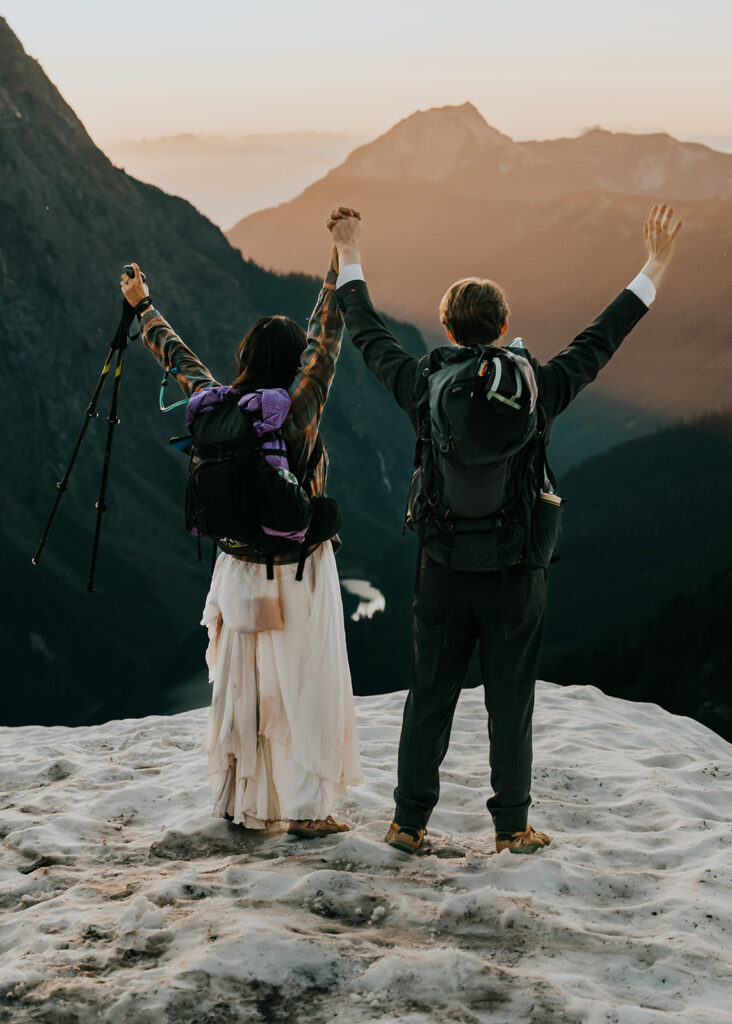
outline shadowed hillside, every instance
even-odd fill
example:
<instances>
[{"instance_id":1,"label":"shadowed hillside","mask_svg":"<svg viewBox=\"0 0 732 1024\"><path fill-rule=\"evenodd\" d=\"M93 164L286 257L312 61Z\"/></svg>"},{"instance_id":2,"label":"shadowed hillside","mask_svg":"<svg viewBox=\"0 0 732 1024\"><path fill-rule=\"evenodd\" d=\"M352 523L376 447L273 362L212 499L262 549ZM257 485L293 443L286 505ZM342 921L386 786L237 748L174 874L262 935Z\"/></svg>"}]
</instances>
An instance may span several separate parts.
<instances>
[{"instance_id":1,"label":"shadowed hillside","mask_svg":"<svg viewBox=\"0 0 732 1024\"><path fill-rule=\"evenodd\" d=\"M620 446L590 460L559 478L559 491L566 499L560 548L563 559L551 569L551 605L548 622L547 650L594 646L620 634L654 610L666 598L706 583L716 571L732 563L729 533L732 498L732 409L694 421L680 424Z\"/></svg>"},{"instance_id":2,"label":"shadowed hillside","mask_svg":"<svg viewBox=\"0 0 732 1024\"><path fill-rule=\"evenodd\" d=\"M568 684L590 682L612 696L658 703L674 713L695 718L727 739L732 739L732 699L729 682L732 659L732 634L729 629L729 609L732 603L732 571L732 567L714 575L710 581L700 586L685 586L681 593L664 603L650 615L612 635L605 632L600 641L587 649L577 648L552 660L551 673Z\"/></svg>"},{"instance_id":3,"label":"shadowed hillside","mask_svg":"<svg viewBox=\"0 0 732 1024\"><path fill-rule=\"evenodd\" d=\"M730 538L730 509L732 505L732 409L621 445L564 475L559 490L567 499L561 544L562 560L550 571L550 596L542 676L567 682L592 682L613 695L655 701L674 712L691 715L728 737L732 736L732 705L729 692L729 632L727 625L732 557Z\"/></svg>"},{"instance_id":4,"label":"shadowed hillside","mask_svg":"<svg viewBox=\"0 0 732 1024\"><path fill-rule=\"evenodd\" d=\"M343 159L350 150L362 140L357 137L333 132L298 131L298 132L248 135L237 138L212 135L186 134L159 138L117 142L104 147L111 160L142 180L155 183L167 192L184 196L222 227L228 227L244 215L292 197Z\"/></svg>"}]
</instances>

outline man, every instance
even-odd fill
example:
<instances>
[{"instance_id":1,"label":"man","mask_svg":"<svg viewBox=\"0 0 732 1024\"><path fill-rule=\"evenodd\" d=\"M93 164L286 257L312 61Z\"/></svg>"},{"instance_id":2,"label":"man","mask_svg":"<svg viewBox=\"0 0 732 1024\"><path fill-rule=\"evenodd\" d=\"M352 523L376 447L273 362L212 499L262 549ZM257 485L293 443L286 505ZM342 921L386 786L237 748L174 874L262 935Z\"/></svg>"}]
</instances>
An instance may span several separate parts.
<instances>
[{"instance_id":1,"label":"man","mask_svg":"<svg viewBox=\"0 0 732 1024\"><path fill-rule=\"evenodd\" d=\"M473 559L447 557L437 543L425 542L414 605L413 674L405 709L399 750L395 813L385 841L407 852L415 852L422 844L426 826L439 795L439 767L447 752L452 721L472 652L478 643L488 716L492 797L486 802L495 826L497 852L532 853L550 843L549 836L529 826L534 690L546 601L546 570L519 552L513 564L498 571L474 571L474 566L490 565L491 534L474 534ZM540 417L543 437L547 437L553 421L601 370L648 309L673 254L681 222L671 229L672 208L654 206L643 228L648 258L641 272L567 348L544 365L505 349L492 362L510 360L520 365ZM369 367L405 411L420 434L435 354L418 359L403 350L374 311L364 279L358 247L360 213L341 206L327 220L340 257L337 296L350 336ZM494 353L507 329L508 308L502 290L492 282L473 278L454 283L441 301L440 314L449 342L476 356L478 367L489 366L485 353ZM465 521L448 510L445 515L455 533ZM512 399L498 396L508 406ZM527 375L526 362L534 373Z\"/></svg>"}]
</instances>

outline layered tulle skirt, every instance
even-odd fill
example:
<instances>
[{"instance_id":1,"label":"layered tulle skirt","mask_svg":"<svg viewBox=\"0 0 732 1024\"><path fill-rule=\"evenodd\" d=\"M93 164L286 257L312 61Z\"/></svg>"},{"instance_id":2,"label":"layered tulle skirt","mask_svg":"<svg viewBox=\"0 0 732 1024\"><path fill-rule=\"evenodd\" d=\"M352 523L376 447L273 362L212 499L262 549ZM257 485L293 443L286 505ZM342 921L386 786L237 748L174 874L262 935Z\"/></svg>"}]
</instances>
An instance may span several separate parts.
<instances>
[{"instance_id":1,"label":"layered tulle skirt","mask_svg":"<svg viewBox=\"0 0 732 1024\"><path fill-rule=\"evenodd\" d=\"M269 822L287 819L325 819L337 798L361 779L353 697L346 650L342 603L332 543L326 542L308 557L302 581L295 581L296 565L275 566L275 580L267 580L266 566L219 554L202 618L210 636L206 659L214 692L203 745L208 757L214 816L232 815L234 821L250 828L262 828Z\"/></svg>"}]
</instances>

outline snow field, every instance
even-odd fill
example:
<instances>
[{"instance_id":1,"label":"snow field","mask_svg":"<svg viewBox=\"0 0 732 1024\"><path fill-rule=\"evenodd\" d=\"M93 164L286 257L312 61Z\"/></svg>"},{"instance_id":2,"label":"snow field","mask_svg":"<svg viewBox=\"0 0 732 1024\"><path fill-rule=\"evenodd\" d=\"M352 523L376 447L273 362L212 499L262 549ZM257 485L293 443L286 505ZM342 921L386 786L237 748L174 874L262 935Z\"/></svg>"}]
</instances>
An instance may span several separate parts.
<instances>
[{"instance_id":1,"label":"snow field","mask_svg":"<svg viewBox=\"0 0 732 1024\"><path fill-rule=\"evenodd\" d=\"M390 816L403 693L357 700L365 780L336 810L355 826L351 833L315 841L297 840L278 827L257 835L210 817L205 757L198 748L207 711L118 722L85 729L27 727L0 731L0 1022L227 1024L231 1022L457 1022L467 1024L522 1021L605 1024L730 1021L732 746L695 722L669 715L657 707L611 699L593 688L540 683L537 696L533 823L552 834L552 846L534 857L496 855L487 811L487 733L480 693L472 690L462 696L424 854L411 858L382 843Z\"/></svg>"}]
</instances>

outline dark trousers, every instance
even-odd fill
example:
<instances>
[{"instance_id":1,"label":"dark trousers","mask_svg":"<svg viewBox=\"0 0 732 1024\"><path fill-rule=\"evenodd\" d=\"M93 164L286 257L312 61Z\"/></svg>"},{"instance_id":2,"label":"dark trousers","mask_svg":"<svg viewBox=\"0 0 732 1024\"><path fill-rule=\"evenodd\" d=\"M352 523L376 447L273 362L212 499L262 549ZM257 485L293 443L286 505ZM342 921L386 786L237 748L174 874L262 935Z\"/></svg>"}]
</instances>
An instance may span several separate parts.
<instances>
[{"instance_id":1,"label":"dark trousers","mask_svg":"<svg viewBox=\"0 0 732 1024\"><path fill-rule=\"evenodd\" d=\"M420 585L414 604L414 640L412 684L405 706L399 751L395 822L410 828L424 828L439 797L439 768L447 752L453 718L472 652L477 642L488 716L490 779L494 795L486 802L497 832L513 832L526 828L530 796L532 756L532 720L536 674L546 602L545 570L508 570L502 573L468 573L447 569L427 560L423 566Z\"/></svg>"}]
</instances>

